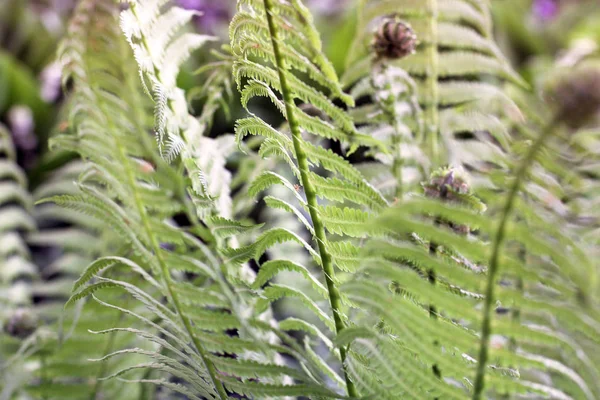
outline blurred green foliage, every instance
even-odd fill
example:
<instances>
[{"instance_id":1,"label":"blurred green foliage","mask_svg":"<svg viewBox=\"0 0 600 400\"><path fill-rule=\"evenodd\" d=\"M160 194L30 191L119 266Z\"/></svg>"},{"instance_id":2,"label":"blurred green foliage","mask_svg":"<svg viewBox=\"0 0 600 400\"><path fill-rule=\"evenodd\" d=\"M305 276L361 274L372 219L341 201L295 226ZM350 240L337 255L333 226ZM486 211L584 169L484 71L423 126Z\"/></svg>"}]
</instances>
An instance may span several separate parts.
<instances>
[{"instance_id":1,"label":"blurred green foliage","mask_svg":"<svg viewBox=\"0 0 600 400\"><path fill-rule=\"evenodd\" d=\"M24 105L28 107L32 110L37 126L43 131L47 131L52 120L50 115L51 111L51 106L42 100L40 96L39 82L38 81L26 64L14 58L11 54L0 51L0 86L2 89L0 92L0 114L4 114L12 105Z\"/></svg>"}]
</instances>

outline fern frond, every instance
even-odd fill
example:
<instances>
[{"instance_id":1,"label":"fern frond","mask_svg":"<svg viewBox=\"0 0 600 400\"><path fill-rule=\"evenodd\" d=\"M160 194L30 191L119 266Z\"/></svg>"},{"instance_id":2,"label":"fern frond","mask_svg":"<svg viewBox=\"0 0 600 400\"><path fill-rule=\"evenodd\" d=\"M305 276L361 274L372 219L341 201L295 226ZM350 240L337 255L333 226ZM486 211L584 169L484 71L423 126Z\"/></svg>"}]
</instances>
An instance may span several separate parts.
<instances>
[{"instance_id":1,"label":"fern frond","mask_svg":"<svg viewBox=\"0 0 600 400\"><path fill-rule=\"evenodd\" d=\"M492 254L485 240L494 238L495 225L475 209L424 199L416 198L386 212L373 223L388 232L384 238L370 240L366 247L363 267L355 279L342 286L344 293L364 311L362 326L372 326L343 332L337 340L354 344L350 365L362 390L374 395L401 394L413 399L425 395L464 399L473 393L472 383L477 370L478 337L485 322L480 310L486 298L485 288L495 285L496 295L490 312L493 316L493 334L489 348L491 365L485 369L486 393L515 393L562 398L593 398L598 389L594 377L599 373L586 356L576 352L589 340L577 337L587 330L584 313L590 318L597 313L595 300L583 309L578 296L591 290L584 278L598 273L579 251L580 243L574 243L567 232L555 230L551 235L535 236L532 232L542 232L549 221L538 220L541 225L529 226L519 222L511 223L510 248L525 247L530 255L526 263L509 250L502 256L502 282L487 282L488 269L473 266L486 263ZM548 371L562 384L550 385L538 381L535 374L529 371ZM477 236L464 237L449 227L462 225L477 226ZM389 375L386 379L374 380L373 375L392 374L406 379L395 380ZM424 221L424 216L435 216L441 224ZM542 315L547 312L555 316L553 325ZM558 243L572 243L554 252ZM518 309L519 319L510 316L513 309ZM499 201L485 197L494 208ZM539 350L551 357L536 357ZM429 282L435 276L435 286Z\"/></svg>"},{"instance_id":2,"label":"fern frond","mask_svg":"<svg viewBox=\"0 0 600 400\"><path fill-rule=\"evenodd\" d=\"M300 184L294 184L284 177L271 172L262 173L249 189L249 194L256 194L275 185L283 185L298 200L299 208L274 196L266 196L265 201L269 207L290 213L306 228L313 238L318 252L305 245L318 264L322 266L334 321L324 319L323 313L303 294L289 287L271 285L262 290L269 303L284 297L298 297L332 329L339 332L344 328L344 316L333 267L338 258L333 259L329 251L330 240L326 235L326 231L348 237L364 237L366 233L360 219L364 217L362 207L378 211L387 206L387 202L379 192L365 181L364 177L348 161L319 144L314 144L307 140L309 134L319 140L332 140L346 144L354 150L359 146L379 146L380 142L358 132L349 114L331 99L337 98L347 106L354 106L353 98L344 93L332 66L323 55L321 43L309 12L301 2L238 1L238 12L230 24L231 47L235 58L233 72L242 96L242 105L250 112L250 100L255 97L267 97L288 123L289 132L276 130L256 116L238 121L236 132L239 143L246 135L259 135L265 137L258 154L265 156L276 156L287 163ZM266 264L269 278L292 267L287 262L277 260L272 264ZM303 266L294 263L294 272L300 272L311 285L317 285ZM346 378L347 393L352 397L357 395L351 381ZM331 177L319 175L310 168L322 167ZM266 251L265 247L253 254L256 260ZM317 196L329 201L327 206L318 204ZM347 270L346 263L340 254L340 268ZM352 203L358 208L340 207L344 203ZM346 351L343 347L340 351L343 363ZM265 282L259 269L260 285ZM344 217L352 217L352 221L344 221ZM346 247L338 247L342 252Z\"/></svg>"},{"instance_id":3,"label":"fern frond","mask_svg":"<svg viewBox=\"0 0 600 400\"><path fill-rule=\"evenodd\" d=\"M0 279L2 291L1 299L4 304L2 318L6 329L11 330L7 325L16 323L11 321L17 308L30 306L33 299L30 283L19 289L19 279L27 278L35 281L38 277L37 267L33 264L29 248L26 243L24 235L37 229L37 224L31 213L33 202L27 188L27 178L16 162L16 155L10 133L0 124L0 238ZM31 332L6 332L17 337L27 337ZM12 297L11 294L16 294L20 292L17 296Z\"/></svg>"},{"instance_id":4,"label":"fern frond","mask_svg":"<svg viewBox=\"0 0 600 400\"><path fill-rule=\"evenodd\" d=\"M86 44L68 53L73 61L68 70L73 81L76 102L70 114L75 135L64 135L53 142L78 152L89 165L79 178L77 193L55 196L54 202L91 216L105 230L111 230L120 243L119 251L99 258L85 269L75 284L68 306L91 296L93 305L121 316L117 321L100 321L105 327L92 329L95 337L116 337L121 339L95 359L105 373L98 382L130 382L137 389L149 384L193 398L225 399L230 385L227 377L235 373L235 379L245 383L256 378L247 374L249 366L260 363L254 370L260 375L253 387L243 390L255 395L290 383L292 375L302 385L319 387L320 367L290 338L273 325L263 322L265 302L254 298L247 286L248 281L239 271L239 264L261 255L269 246L284 240L305 241L292 232L270 231L252 246L231 250L232 259L227 258L227 245L235 246L234 236L251 233L251 227L228 218L225 212L203 218L215 242L208 245L175 224L175 217L182 211L191 222L193 232L205 231L182 194L181 179L173 178L177 170L161 160L154 146L148 142L146 116L150 110L144 110L139 116L133 111L143 104L135 70L128 61L129 51L110 22L102 25L107 45L120 58L113 63L103 63ZM225 183L218 171L224 171L224 157L193 161L214 163L215 169L205 168L206 175L196 177L208 194L212 185ZM201 146L217 154L233 144L232 137L213 139L199 137ZM159 4L139 4L137 17L141 25L157 17ZM304 368L293 372L282 364L281 354L291 354ZM84 27L84 38L93 37L99 27L92 25ZM91 1L81 6L83 11L96 12ZM285 341L289 348L277 345L277 340ZM152 168L140 168L140 164L150 163ZM121 359L127 364L114 364ZM99 67L103 74L95 74ZM235 361L228 360L233 354Z\"/></svg>"},{"instance_id":5,"label":"fern frond","mask_svg":"<svg viewBox=\"0 0 600 400\"><path fill-rule=\"evenodd\" d=\"M228 144L231 138L225 137L214 139L203 136L210 121L210 113L203 115L198 120L188 113L187 104L184 91L177 87L176 78L182 65L192 52L215 38L194 33L181 32L183 28L196 13L171 5L163 12L161 2L137 1L131 0L129 9L121 12L121 28L131 47L139 67L139 73L144 86L154 100L155 130L160 149L167 161L171 161L180 153L193 187L192 195L198 198L195 202L200 219L210 215L212 209L225 218L232 217L232 207L229 185L231 181L231 174L225 167L225 161L234 148ZM208 208L206 202L200 199L208 199Z\"/></svg>"},{"instance_id":6,"label":"fern frond","mask_svg":"<svg viewBox=\"0 0 600 400\"><path fill-rule=\"evenodd\" d=\"M492 115L500 115L502 119L519 121L522 117L513 102L504 94L501 86L489 82L484 77L489 76L501 81L522 87L527 86L513 70L493 41L490 13L486 3L461 0L430 0L419 2L408 0L384 0L373 2L364 2L361 8L361 18L353 46L358 50L352 52L347 61L348 69L343 80L346 86L355 84L368 75L372 68L371 43L371 26L385 16L392 15L413 27L420 44L415 54L399 60L385 61L394 67L404 69L416 82L415 94L423 111L423 136L419 139L425 146L426 153L443 164L465 165L477 170L482 169L481 150L492 154L484 159L495 164L508 149L506 141L498 143L476 134L481 131L497 132L498 120ZM459 136L467 132L474 134L480 146L474 148ZM461 133L451 128L455 121L464 121ZM474 112L480 115L476 124L470 122L470 117ZM449 156L444 159L442 155L447 152Z\"/></svg>"},{"instance_id":7,"label":"fern frond","mask_svg":"<svg viewBox=\"0 0 600 400\"><path fill-rule=\"evenodd\" d=\"M417 99L417 86L413 79L402 69L388 65L384 62L375 62L371 72L357 83L352 91L355 98L359 99L369 96L373 104L368 103L352 111L358 123L364 124L360 131L386 144L390 152L374 151L370 152L374 158L382 164L372 164L366 163L361 166L361 170L368 175L374 175L371 179L372 183L384 178L381 173L382 169L392 176L391 188L387 188L384 192L388 198L397 201L417 183L412 179L408 179L410 169L415 168L422 170L427 166L422 155L422 151L415 145L423 136L422 112Z\"/></svg>"},{"instance_id":8,"label":"fern frond","mask_svg":"<svg viewBox=\"0 0 600 400\"><path fill-rule=\"evenodd\" d=\"M39 316L33 304L34 289L33 285L39 280L39 272L32 260L32 256L24 236L28 233L37 230L37 224L32 215L32 200L27 188L27 181L16 160L16 153L10 133L0 124L0 214L0 301L2 305L1 317L4 342L0 351L2 362L0 366L0 376L5 396L19 395L21 388L27 386L11 375L22 376L19 380L26 380L30 374L24 366L24 360L40 348L36 342L41 339L41 331L39 327Z\"/></svg>"}]
</instances>

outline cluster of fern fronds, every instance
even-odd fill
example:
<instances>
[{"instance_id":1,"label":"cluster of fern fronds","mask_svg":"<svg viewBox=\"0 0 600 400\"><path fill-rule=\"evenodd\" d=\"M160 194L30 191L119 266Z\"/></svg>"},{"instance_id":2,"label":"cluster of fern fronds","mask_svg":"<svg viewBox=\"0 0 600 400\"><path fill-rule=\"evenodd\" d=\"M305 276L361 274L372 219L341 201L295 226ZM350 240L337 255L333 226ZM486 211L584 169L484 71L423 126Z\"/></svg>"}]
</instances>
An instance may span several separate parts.
<instances>
[{"instance_id":1,"label":"cluster of fern fronds","mask_svg":"<svg viewBox=\"0 0 600 400\"><path fill-rule=\"evenodd\" d=\"M33 191L19 166L10 134L0 127L0 269L3 330L0 351L0 399L252 399L293 398L462 399L503 398L600 399L600 272L597 262L600 226L597 211L600 65L590 56L568 71L556 68L549 77L544 97L538 97L501 52L494 39L489 0L359 0L353 47L341 76L327 57L311 13L302 0L239 0L229 27L229 44L195 32L189 25L199 14L163 0L79 0L57 52L66 96L48 155L62 160L60 168L46 170ZM213 119L229 113L239 101L243 109L231 134L212 135ZM179 78L191 59L201 86L186 91ZM53 248L52 264L40 266L31 250ZM193 59L197 49L211 49L210 58Z\"/></svg>"}]
</instances>

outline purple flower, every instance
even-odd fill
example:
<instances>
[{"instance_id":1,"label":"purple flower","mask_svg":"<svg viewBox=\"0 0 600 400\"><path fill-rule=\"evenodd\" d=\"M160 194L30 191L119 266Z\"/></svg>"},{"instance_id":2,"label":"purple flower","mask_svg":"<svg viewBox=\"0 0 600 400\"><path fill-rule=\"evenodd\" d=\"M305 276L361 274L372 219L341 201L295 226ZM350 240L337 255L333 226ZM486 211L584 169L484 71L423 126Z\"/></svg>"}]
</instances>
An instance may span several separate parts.
<instances>
[{"instance_id":1,"label":"purple flower","mask_svg":"<svg viewBox=\"0 0 600 400\"><path fill-rule=\"evenodd\" d=\"M35 124L32 111L28 106L17 105L9 108L7 115L7 120L13 136L13 139L18 148L25 150L31 150L35 149L37 142L34 132Z\"/></svg>"},{"instance_id":2,"label":"purple flower","mask_svg":"<svg viewBox=\"0 0 600 400\"><path fill-rule=\"evenodd\" d=\"M199 10L202 5L203 5L204 1L202 0L178 0L178 2L179 6L186 9L190 9Z\"/></svg>"},{"instance_id":3,"label":"purple flower","mask_svg":"<svg viewBox=\"0 0 600 400\"><path fill-rule=\"evenodd\" d=\"M196 24L199 30L203 32L213 34L228 23L232 15L232 9L228 0L223 0L219 1L213 0L177 0L178 5L183 8L187 9L200 11L202 15L196 19Z\"/></svg>"},{"instance_id":4,"label":"purple flower","mask_svg":"<svg viewBox=\"0 0 600 400\"><path fill-rule=\"evenodd\" d=\"M325 16L333 16L341 14L344 10L346 4L347 6L350 0L308 0L307 4L311 10L315 14L319 14Z\"/></svg>"},{"instance_id":5,"label":"purple flower","mask_svg":"<svg viewBox=\"0 0 600 400\"><path fill-rule=\"evenodd\" d=\"M56 62L54 62L45 67L40 74L40 95L43 100L48 103L53 103L57 101L61 94L61 78L62 70L60 64Z\"/></svg>"},{"instance_id":6,"label":"purple flower","mask_svg":"<svg viewBox=\"0 0 600 400\"><path fill-rule=\"evenodd\" d=\"M21 105L15 105L8 110L7 115L7 122L11 132L14 143L21 155L22 165L26 168L32 167L36 160L36 153L38 142L35 132L35 123L32 111L29 107Z\"/></svg>"},{"instance_id":7,"label":"purple flower","mask_svg":"<svg viewBox=\"0 0 600 400\"><path fill-rule=\"evenodd\" d=\"M47 30L54 35L58 35L64 30L64 21L75 6L76 0L30 0L29 2L25 2L37 15L39 19Z\"/></svg>"},{"instance_id":8,"label":"purple flower","mask_svg":"<svg viewBox=\"0 0 600 400\"><path fill-rule=\"evenodd\" d=\"M532 7L532 11L535 17L542 21L549 21L553 19L558 14L559 8L557 0L534 0Z\"/></svg>"}]
</instances>

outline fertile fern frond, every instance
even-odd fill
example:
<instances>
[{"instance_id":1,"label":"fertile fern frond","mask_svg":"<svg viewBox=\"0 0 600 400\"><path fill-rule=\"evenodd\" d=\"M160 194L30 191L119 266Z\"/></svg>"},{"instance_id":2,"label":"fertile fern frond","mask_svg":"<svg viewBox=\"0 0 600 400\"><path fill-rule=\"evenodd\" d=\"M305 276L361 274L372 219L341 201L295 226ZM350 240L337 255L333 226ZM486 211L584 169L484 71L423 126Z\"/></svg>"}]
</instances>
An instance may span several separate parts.
<instances>
[{"instance_id":1,"label":"fertile fern frond","mask_svg":"<svg viewBox=\"0 0 600 400\"><path fill-rule=\"evenodd\" d=\"M450 164L463 165L479 171L487 163L502 164L502 152L507 150L506 131L498 119L521 119L518 109L502 90L501 82L524 86L522 79L514 72L493 41L489 4L484 1L429 0L425 1L399 0L362 1L358 30L352 47L357 50L351 52L347 61L348 69L344 77L344 85L352 85L368 75L372 67L373 31L382 17L394 17L410 25L415 32L420 44L414 54L398 60L383 60L408 72L417 84L416 92L423 111L423 137L426 153L441 161L445 152L449 153L445 161Z\"/></svg>"},{"instance_id":2,"label":"fertile fern frond","mask_svg":"<svg viewBox=\"0 0 600 400\"><path fill-rule=\"evenodd\" d=\"M567 67L560 66L546 75L546 80L539 82L539 90L544 92L546 103L532 96L519 94L516 98L528 111L528 123L513 127L520 134L529 138L537 131L544 130L560 139L546 140L535 165L531 167L533 171L529 182L523 184L524 196L528 202L534 203L536 207L521 213L521 205L524 199L517 203L515 213L527 221L533 220L534 227L544 220L561 232L568 232L582 242L581 247L589 258L593 260L597 252L597 233L598 222L592 200L596 185L596 178L592 166L597 163L597 153L593 148L597 119L593 118L598 102L595 88L600 82L600 70L596 61L592 58ZM598 344L587 340L577 332L581 329L574 325L573 329L563 329L560 336L566 340L574 340L577 345L581 345L589 358L586 362L593 365L598 365L597 351L593 348ZM549 132L547 120L557 121ZM584 380L597 379L597 375L584 376ZM590 276L588 280L592 286L597 274ZM572 368L579 373L582 372L573 364ZM586 296L582 294L581 301L586 301ZM553 117L552 112L557 113L558 117ZM557 353L550 353L554 359ZM550 325L557 326L554 320ZM539 325L548 325L547 321ZM572 90L577 86L580 90Z\"/></svg>"},{"instance_id":3,"label":"fertile fern frond","mask_svg":"<svg viewBox=\"0 0 600 400\"><path fill-rule=\"evenodd\" d=\"M592 242L596 240L598 223L594 198L597 190L596 168L598 153L595 147L598 136L598 119L580 119L586 105L569 113L570 124L576 121L584 124L579 129L567 125L556 127L557 134L568 139L570 146L552 146L551 150L556 151L560 158L568 167L557 166L550 158L543 166L548 173L541 181L537 180L527 185L528 195L537 200L543 208L560 215L565 219L569 227L574 229ZM527 123L515 125L512 129L527 139L532 139L533 134L541 129L552 117L549 105L555 108L560 99L568 99L578 93L589 102L596 91L593 83L581 81L586 79L585 75L594 72L600 76L598 59L590 58L573 65L559 66L547 74L536 90L545 93L546 102L528 93L515 93L515 99L528 113ZM560 84L565 79L580 83L580 89L572 92L560 88ZM560 94L556 91L560 89Z\"/></svg>"},{"instance_id":4,"label":"fertile fern frond","mask_svg":"<svg viewBox=\"0 0 600 400\"><path fill-rule=\"evenodd\" d=\"M361 131L385 143L390 152L373 151L373 156L377 161L360 165L360 170L368 177L370 182L390 199L401 199L404 194L417 184L424 171L428 166L418 143L422 140L423 130L422 111L418 102L416 82L402 69L383 62L375 62L371 73L355 85L351 93L358 100L369 96L372 104L364 105L352 111L355 121L362 126Z\"/></svg>"}]
</instances>

